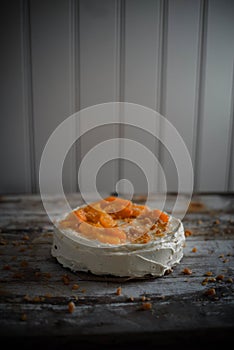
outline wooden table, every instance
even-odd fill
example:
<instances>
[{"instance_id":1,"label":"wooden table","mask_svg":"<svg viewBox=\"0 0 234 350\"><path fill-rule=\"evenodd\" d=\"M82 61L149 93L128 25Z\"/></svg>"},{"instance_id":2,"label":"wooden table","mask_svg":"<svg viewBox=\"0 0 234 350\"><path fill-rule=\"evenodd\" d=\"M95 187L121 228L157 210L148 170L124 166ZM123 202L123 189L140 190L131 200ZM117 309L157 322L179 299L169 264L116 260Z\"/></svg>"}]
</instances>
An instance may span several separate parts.
<instances>
[{"instance_id":1,"label":"wooden table","mask_svg":"<svg viewBox=\"0 0 234 350\"><path fill-rule=\"evenodd\" d=\"M103 281L95 281L80 277L59 265L50 252L53 235L53 226L45 212L39 195L25 196L1 196L0 201L0 227L1 231L0 246L1 271L0 284L0 335L7 345L23 345L25 350L38 345L60 349L67 345L71 348L89 348L107 345L108 349L148 347L165 349L176 344L195 349L203 345L222 346L233 338L234 326L234 240L234 194L204 194L193 196L189 209L183 220L185 229L191 231L187 237L183 260L171 273L163 277L150 280L121 282ZM56 216L63 212L63 200L51 196L50 202ZM68 198L72 208L82 202L79 194L69 194ZM167 199L166 210L170 211L176 197L172 194ZM142 306L144 297L152 305L152 309L142 311ZM75 303L75 311L68 313L68 304L71 300ZM144 201L144 196L136 196L135 201L139 202ZM183 274L186 267L193 272L189 275ZM116 295L116 289L122 287L122 295ZM152 205L156 205L158 198L152 197Z\"/></svg>"}]
</instances>

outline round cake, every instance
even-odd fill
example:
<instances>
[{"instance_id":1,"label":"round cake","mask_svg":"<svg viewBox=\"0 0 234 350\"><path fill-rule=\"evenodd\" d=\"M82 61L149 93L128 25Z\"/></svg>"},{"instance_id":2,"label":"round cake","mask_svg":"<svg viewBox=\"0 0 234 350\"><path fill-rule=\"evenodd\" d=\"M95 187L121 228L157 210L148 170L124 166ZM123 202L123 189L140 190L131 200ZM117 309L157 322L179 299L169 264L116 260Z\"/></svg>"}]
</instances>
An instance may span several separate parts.
<instances>
[{"instance_id":1,"label":"round cake","mask_svg":"<svg viewBox=\"0 0 234 350\"><path fill-rule=\"evenodd\" d=\"M163 211L143 205L137 204L125 199L117 197L108 197L102 200L76 208L69 213L64 214L56 223L55 227L51 252L53 256L65 267L70 269L75 272L86 272L101 276L110 276L136 278L143 278L148 276L157 277L163 276L166 272L171 271L174 266L179 263L183 256L183 249L185 241L184 229L181 221Z\"/></svg>"}]
</instances>

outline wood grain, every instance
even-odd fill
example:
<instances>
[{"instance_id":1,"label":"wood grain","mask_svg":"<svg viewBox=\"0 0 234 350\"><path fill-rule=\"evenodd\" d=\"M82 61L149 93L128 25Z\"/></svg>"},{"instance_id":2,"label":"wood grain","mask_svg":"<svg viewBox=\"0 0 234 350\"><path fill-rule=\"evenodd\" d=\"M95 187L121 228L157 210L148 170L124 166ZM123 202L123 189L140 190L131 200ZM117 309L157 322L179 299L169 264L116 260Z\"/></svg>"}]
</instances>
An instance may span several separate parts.
<instances>
[{"instance_id":1,"label":"wood grain","mask_svg":"<svg viewBox=\"0 0 234 350\"><path fill-rule=\"evenodd\" d=\"M234 249L234 195L194 195L189 209L183 221L186 230L190 230L192 234L186 238L186 244L182 261L171 273L163 277L149 280L118 282L107 281L103 282L92 280L63 268L50 254L53 236L53 226L45 212L39 196L0 196L0 257L1 261L0 288L0 333L9 345L20 344L27 348L34 346L54 346L57 350L66 345L74 346L77 342L85 348L93 348L98 345L127 348L146 345L150 348L160 345L163 349L180 342L194 348L193 339L197 339L196 346L207 344L224 344L230 340L234 329L234 301L233 294L234 260L233 255ZM54 209L55 216L61 214L63 209L63 200L51 196L50 201ZM71 194L68 198L72 208L83 202L78 194ZM169 211L175 199L175 195L168 196L167 207ZM142 310L142 302L149 302L153 307L149 310ZM73 314L68 312L69 301L74 301L75 307ZM186 267L192 270L192 275L186 275L182 272ZM206 291L213 287L216 295L207 295ZM144 201L144 196L134 198L138 202ZM122 293L117 296L116 291L121 285ZM152 197L152 204L161 199ZM212 276L204 276L208 271L212 272ZM204 285L205 278L211 279Z\"/></svg>"}]
</instances>

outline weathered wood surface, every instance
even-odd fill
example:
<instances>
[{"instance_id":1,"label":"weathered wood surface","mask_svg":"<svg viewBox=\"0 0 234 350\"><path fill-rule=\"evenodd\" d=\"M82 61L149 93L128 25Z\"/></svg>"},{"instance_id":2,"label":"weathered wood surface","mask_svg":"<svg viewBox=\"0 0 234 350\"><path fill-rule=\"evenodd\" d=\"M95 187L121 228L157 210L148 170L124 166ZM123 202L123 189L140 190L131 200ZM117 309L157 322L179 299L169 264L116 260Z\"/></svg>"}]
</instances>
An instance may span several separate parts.
<instances>
[{"instance_id":1,"label":"weathered wood surface","mask_svg":"<svg viewBox=\"0 0 234 350\"><path fill-rule=\"evenodd\" d=\"M45 212L39 196L0 196L0 259L1 263L0 286L0 334L9 345L20 344L26 348L38 345L42 346L54 344L57 349L68 344L73 348L77 344L88 347L107 344L113 347L148 346L165 348L176 342L190 345L190 347L208 344L223 344L231 339L234 327L234 195L194 195L191 206L183 220L185 229L191 230L192 234L186 238L186 244L182 261L171 273L161 278L143 281L113 282L94 281L80 277L59 265L50 253L53 235L53 226ZM63 202L58 198L50 198L55 217L63 212ZM73 208L82 202L78 194L68 196L70 204ZM152 310L141 310L144 295L152 305ZM176 196L170 195L167 201L167 208L170 212ZM76 306L73 313L68 313L68 304L72 300ZM203 283L207 271L213 272L207 284ZM192 269L192 274L186 276L183 272L184 268ZM212 288L216 291L214 295L207 295L206 291ZM123 293L117 296L116 291L120 285ZM152 198L152 205L156 205L158 199ZM78 284L80 288L73 290L74 284ZM141 201L144 197L136 197L136 201Z\"/></svg>"}]
</instances>

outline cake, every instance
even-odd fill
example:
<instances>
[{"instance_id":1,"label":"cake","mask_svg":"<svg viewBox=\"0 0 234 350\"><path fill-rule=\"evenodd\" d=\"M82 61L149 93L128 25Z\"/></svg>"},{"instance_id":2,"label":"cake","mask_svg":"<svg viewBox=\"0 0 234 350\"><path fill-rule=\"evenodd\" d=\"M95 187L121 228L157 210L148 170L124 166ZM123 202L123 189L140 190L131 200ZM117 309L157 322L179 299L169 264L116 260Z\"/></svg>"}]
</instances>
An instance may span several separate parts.
<instances>
[{"instance_id":1,"label":"cake","mask_svg":"<svg viewBox=\"0 0 234 350\"><path fill-rule=\"evenodd\" d=\"M129 200L122 198L111 196L95 202L75 208L58 219L55 225L51 255L55 257L60 264L74 272L84 272L99 276L111 276L135 278L160 277L171 271L175 265L179 263L183 256L183 250L185 238L183 225L181 221L165 212L155 208L151 208L146 205L141 205Z\"/></svg>"}]
</instances>

